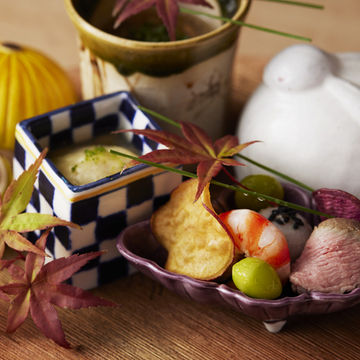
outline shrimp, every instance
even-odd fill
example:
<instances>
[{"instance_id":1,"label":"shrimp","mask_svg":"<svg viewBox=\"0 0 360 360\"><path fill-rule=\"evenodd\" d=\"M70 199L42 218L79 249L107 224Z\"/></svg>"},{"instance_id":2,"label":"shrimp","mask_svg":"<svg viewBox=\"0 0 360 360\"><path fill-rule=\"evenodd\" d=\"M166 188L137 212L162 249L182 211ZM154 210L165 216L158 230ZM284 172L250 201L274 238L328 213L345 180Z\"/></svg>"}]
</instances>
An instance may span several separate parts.
<instances>
[{"instance_id":1,"label":"shrimp","mask_svg":"<svg viewBox=\"0 0 360 360\"><path fill-rule=\"evenodd\" d=\"M238 209L230 211L218 215L224 223L232 235L234 239L236 247L247 257L255 257L263 260L270 264L275 269L279 276L283 285L288 281L290 272L290 254L286 239L279 229L262 215L254 211L245 209Z\"/></svg>"}]
</instances>

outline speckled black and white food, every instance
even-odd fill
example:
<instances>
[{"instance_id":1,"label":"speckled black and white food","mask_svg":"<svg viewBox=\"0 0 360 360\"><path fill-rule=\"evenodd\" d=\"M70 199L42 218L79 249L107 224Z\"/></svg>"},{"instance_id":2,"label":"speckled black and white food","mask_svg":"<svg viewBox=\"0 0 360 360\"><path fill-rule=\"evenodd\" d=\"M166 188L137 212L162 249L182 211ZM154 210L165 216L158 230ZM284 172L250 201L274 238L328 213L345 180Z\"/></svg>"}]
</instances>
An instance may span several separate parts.
<instances>
[{"instance_id":1,"label":"speckled black and white food","mask_svg":"<svg viewBox=\"0 0 360 360\"><path fill-rule=\"evenodd\" d=\"M304 248L306 242L310 236L313 230L306 219L294 210L286 207L278 206L280 207L269 207L261 210L260 213L261 214L270 220L273 224L279 228L285 237L288 244L290 254L291 262L294 263L301 254Z\"/></svg>"},{"instance_id":2,"label":"speckled black and white food","mask_svg":"<svg viewBox=\"0 0 360 360\"><path fill-rule=\"evenodd\" d=\"M306 244L304 249L300 257L293 266L290 278L293 290L299 293L315 291L329 293L343 293L348 292L360 286L360 222L353 220L342 218L332 218L322 222L315 228Z\"/></svg>"}]
</instances>

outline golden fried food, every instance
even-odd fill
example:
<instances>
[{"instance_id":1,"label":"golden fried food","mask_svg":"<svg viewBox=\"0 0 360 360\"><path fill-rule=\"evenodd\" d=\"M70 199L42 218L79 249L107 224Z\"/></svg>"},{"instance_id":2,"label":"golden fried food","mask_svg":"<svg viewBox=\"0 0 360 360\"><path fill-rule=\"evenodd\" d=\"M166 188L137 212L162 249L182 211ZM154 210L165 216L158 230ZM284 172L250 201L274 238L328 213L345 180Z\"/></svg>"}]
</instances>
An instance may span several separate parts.
<instances>
[{"instance_id":1,"label":"golden fried food","mask_svg":"<svg viewBox=\"0 0 360 360\"><path fill-rule=\"evenodd\" d=\"M194 203L193 201L197 188L197 179L192 179L184 182L172 192L169 202L154 213L151 219L151 224L152 230L156 238L168 252L168 257L164 269L177 273L189 276L193 278L204 280L210 280L221 276L232 262L234 255L234 243L232 238L227 229L223 227L211 204L209 188L208 184L199 200Z\"/></svg>"}]
</instances>

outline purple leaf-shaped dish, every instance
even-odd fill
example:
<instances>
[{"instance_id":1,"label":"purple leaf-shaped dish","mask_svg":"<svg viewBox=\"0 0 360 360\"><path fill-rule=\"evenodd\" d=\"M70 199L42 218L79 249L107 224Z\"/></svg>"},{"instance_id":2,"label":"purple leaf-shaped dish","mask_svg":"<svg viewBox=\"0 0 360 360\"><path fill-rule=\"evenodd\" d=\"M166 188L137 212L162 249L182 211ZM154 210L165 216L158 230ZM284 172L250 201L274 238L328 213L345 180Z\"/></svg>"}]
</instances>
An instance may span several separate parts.
<instances>
[{"instance_id":1,"label":"purple leaf-shaped dish","mask_svg":"<svg viewBox=\"0 0 360 360\"><path fill-rule=\"evenodd\" d=\"M223 307L238 311L256 319L263 321L267 329L271 332L279 332L288 318L292 316L329 313L341 310L356 305L360 303L360 287L346 294L337 294L313 292L298 295L292 292L289 285L285 287L283 293L280 298L273 300L257 299L251 298L239 291L231 288L227 285L209 281L202 281L168 271L163 268L168 253L158 242L151 231L149 220L128 227L118 236L117 246L121 254L134 266L140 271L178 295L201 303ZM311 200L309 195L298 188L286 185L287 200L292 200L300 205L310 206Z\"/></svg>"}]
</instances>

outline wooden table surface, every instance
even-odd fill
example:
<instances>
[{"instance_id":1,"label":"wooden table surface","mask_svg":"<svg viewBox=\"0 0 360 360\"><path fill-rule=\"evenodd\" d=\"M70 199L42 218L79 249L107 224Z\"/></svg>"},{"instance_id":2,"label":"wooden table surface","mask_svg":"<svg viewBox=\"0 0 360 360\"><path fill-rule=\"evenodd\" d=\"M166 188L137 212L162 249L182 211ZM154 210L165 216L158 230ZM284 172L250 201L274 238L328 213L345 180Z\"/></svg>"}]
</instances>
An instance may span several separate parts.
<instances>
[{"instance_id":1,"label":"wooden table surface","mask_svg":"<svg viewBox=\"0 0 360 360\"><path fill-rule=\"evenodd\" d=\"M203 305L178 297L144 275L139 273L95 289L92 293L121 304L120 308L103 308L76 310L58 309L60 319L69 342L73 347L72 351L63 349L44 337L30 318L13 334L5 334L8 304L0 300L0 359L107 359L277 359L360 359L360 307L356 306L333 314L293 318L288 321L279 334L270 334L261 322L234 311ZM0 31L2 39L16 41L44 49L50 56L54 55L77 82L76 47L73 30L58 2L47 0L0 0ZM360 51L359 32L359 0L320 0L316 3L329 4L330 15L319 15L320 21L314 26L316 16L311 14L311 25L307 16L309 10L304 10L302 21L295 23L291 20L298 34L316 37L315 44L329 51ZM263 51L253 43L260 35L255 33L253 41L247 29L243 34L243 43L237 55L232 84L231 110L234 117L239 112L243 104L260 82L263 68L271 55L294 42L277 38L273 48L269 44L270 35L263 35ZM55 33L48 19L46 25L36 19L42 14L49 13L50 7L57 16L57 28ZM254 13L255 20L272 14L267 11L264 16L258 11L261 2L257 1ZM8 280L6 272L1 272L0 283L4 283ZM331 22L342 19L337 32ZM339 2L346 8L338 9ZM44 26L48 26L50 31L44 31Z\"/></svg>"}]
</instances>

